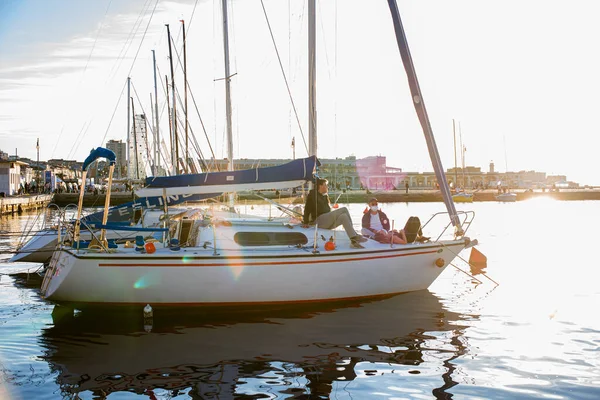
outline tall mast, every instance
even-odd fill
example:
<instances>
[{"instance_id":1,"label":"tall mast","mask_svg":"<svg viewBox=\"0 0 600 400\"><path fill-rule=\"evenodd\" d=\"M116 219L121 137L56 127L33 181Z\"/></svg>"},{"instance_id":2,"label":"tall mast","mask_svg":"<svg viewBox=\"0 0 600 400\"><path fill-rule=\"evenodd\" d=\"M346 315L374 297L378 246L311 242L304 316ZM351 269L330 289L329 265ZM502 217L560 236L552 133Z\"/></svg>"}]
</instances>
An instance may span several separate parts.
<instances>
[{"instance_id":1,"label":"tall mast","mask_svg":"<svg viewBox=\"0 0 600 400\"><path fill-rule=\"evenodd\" d=\"M457 236L462 236L464 233L448 186L446 177L425 106L410 52L397 5L396 0L388 0L388 2L393 22L400 54L405 68L412 97L414 107L420 121L427 144L430 157L443 198L445 204Z\"/></svg>"},{"instance_id":2,"label":"tall mast","mask_svg":"<svg viewBox=\"0 0 600 400\"><path fill-rule=\"evenodd\" d=\"M466 187L465 182L465 171L464 148L462 140L462 135L461 124L459 121L459 136L460 142L461 162L462 181L462 185L463 189Z\"/></svg>"},{"instance_id":3,"label":"tall mast","mask_svg":"<svg viewBox=\"0 0 600 400\"><path fill-rule=\"evenodd\" d=\"M309 102L308 106L309 122L309 156L317 156L317 127L316 104L316 23L315 0L308 0L308 17L309 21L308 30L308 40L309 68L308 72L309 80Z\"/></svg>"},{"instance_id":4,"label":"tall mast","mask_svg":"<svg viewBox=\"0 0 600 400\"><path fill-rule=\"evenodd\" d=\"M232 120L231 96L230 79L229 52L228 27L227 0L222 0L223 24L223 35L224 53L225 75L226 112L227 128L227 138L228 160L228 171L234 171L233 158ZM233 193L229 193L229 206L232 210L234 201Z\"/></svg>"},{"instance_id":5,"label":"tall mast","mask_svg":"<svg viewBox=\"0 0 600 400\"><path fill-rule=\"evenodd\" d=\"M39 138L37 138L36 148L37 150L37 161L36 165L37 167L36 180L36 184L38 193L40 193L40 179L39 156ZM83 182L82 187L86 186L85 185Z\"/></svg>"},{"instance_id":6,"label":"tall mast","mask_svg":"<svg viewBox=\"0 0 600 400\"><path fill-rule=\"evenodd\" d=\"M174 161L175 152L172 150L174 149L173 130L172 116L169 97L169 90L168 79L167 75L165 75L165 79L167 94L166 98L167 100L167 107L169 115L169 139L171 151L172 174L172 175L176 175L176 169Z\"/></svg>"},{"instance_id":7,"label":"tall mast","mask_svg":"<svg viewBox=\"0 0 600 400\"><path fill-rule=\"evenodd\" d=\"M173 140L175 147L174 151L175 155L175 161L173 165L173 174L176 175L178 174L179 166L179 155L178 140L177 129L176 106L176 93L174 77L173 59L172 54L171 37L170 33L169 24L166 24L167 30L169 49L169 55L171 75L172 90L173 102L172 120L173 132ZM173 148L171 151L173 152Z\"/></svg>"},{"instance_id":8,"label":"tall mast","mask_svg":"<svg viewBox=\"0 0 600 400\"><path fill-rule=\"evenodd\" d=\"M456 144L456 136L455 121L454 119L452 120L453 124L453 128L454 148L454 158L455 176L454 183L455 189L457 189L458 181L457 163Z\"/></svg>"},{"instance_id":9,"label":"tall mast","mask_svg":"<svg viewBox=\"0 0 600 400\"><path fill-rule=\"evenodd\" d=\"M133 116L133 138L134 148L135 158L134 156L135 162L135 173L136 179L140 180L139 169L138 155L137 136L135 120L134 101L132 97L131 100L131 104Z\"/></svg>"},{"instance_id":10,"label":"tall mast","mask_svg":"<svg viewBox=\"0 0 600 400\"><path fill-rule=\"evenodd\" d=\"M153 58L153 63L154 85L154 116L155 130L154 128L155 136L155 162L156 168L153 175L158 175L160 168L160 144L159 121L158 107L157 94L157 80L156 65L155 52L156 51L152 50Z\"/></svg>"},{"instance_id":11,"label":"tall mast","mask_svg":"<svg viewBox=\"0 0 600 400\"><path fill-rule=\"evenodd\" d=\"M128 169L127 172L127 177L130 178L132 173L129 171L130 157L131 157L130 150L130 140L131 124L130 126L131 120L131 115L130 104L129 99L131 98L130 93L130 76L127 79L127 105L128 103L127 112L127 162L126 164ZM121 172L119 172L119 177L121 177Z\"/></svg>"},{"instance_id":12,"label":"tall mast","mask_svg":"<svg viewBox=\"0 0 600 400\"><path fill-rule=\"evenodd\" d=\"M187 73L186 42L185 21L181 20L182 25L183 37L183 56L184 88L184 102L185 128L185 161L184 163L185 173L189 173L189 162L188 139L188 109L187 86Z\"/></svg>"},{"instance_id":13,"label":"tall mast","mask_svg":"<svg viewBox=\"0 0 600 400\"><path fill-rule=\"evenodd\" d=\"M232 116L231 99L230 76L229 53L228 28L227 0L222 0L223 26L224 59L225 69L225 83L226 105L227 136L228 164L228 171L234 171L233 162L233 152L232 129Z\"/></svg>"}]
</instances>

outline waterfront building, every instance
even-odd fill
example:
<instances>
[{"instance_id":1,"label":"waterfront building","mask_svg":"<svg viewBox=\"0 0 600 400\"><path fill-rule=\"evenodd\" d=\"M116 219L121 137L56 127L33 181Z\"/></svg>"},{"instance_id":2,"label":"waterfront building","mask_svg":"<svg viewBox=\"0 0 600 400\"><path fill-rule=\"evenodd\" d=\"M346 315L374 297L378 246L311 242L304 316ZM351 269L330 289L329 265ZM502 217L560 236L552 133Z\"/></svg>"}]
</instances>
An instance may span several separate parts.
<instances>
[{"instance_id":1,"label":"waterfront building","mask_svg":"<svg viewBox=\"0 0 600 400\"><path fill-rule=\"evenodd\" d=\"M5 196L18 195L21 182L21 168L27 167L27 163L22 162L17 160L2 160L0 163L0 193L4 193Z\"/></svg>"}]
</instances>

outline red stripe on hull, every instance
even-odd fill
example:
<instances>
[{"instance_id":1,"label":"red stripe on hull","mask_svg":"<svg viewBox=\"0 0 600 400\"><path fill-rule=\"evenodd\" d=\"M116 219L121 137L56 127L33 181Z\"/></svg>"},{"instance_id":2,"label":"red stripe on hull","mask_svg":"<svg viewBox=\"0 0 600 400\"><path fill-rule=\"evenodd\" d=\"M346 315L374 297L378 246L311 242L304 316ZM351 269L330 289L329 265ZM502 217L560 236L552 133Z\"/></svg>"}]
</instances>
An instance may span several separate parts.
<instances>
[{"instance_id":1,"label":"red stripe on hull","mask_svg":"<svg viewBox=\"0 0 600 400\"><path fill-rule=\"evenodd\" d=\"M207 263L203 264L193 263L175 263L147 264L115 264L99 263L99 267L218 267L225 266L229 267L236 266L252 266L275 265L311 264L317 262L314 260L308 260L304 261L296 261L286 262L282 261L274 262L265 262L247 263L243 262L229 263ZM436 251L417 252L406 254L399 254L379 256L339 259L335 259L331 260L323 259L318 260L319 263L330 263L356 261L360 261L391 258L436 253Z\"/></svg>"}]
</instances>

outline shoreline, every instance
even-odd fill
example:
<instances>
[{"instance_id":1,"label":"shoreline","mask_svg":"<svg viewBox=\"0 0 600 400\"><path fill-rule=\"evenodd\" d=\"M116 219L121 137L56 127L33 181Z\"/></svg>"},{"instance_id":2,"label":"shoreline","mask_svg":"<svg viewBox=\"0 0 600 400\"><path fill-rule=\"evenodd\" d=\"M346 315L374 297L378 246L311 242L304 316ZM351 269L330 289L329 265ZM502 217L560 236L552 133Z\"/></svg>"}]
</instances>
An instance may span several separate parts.
<instances>
[{"instance_id":1,"label":"shoreline","mask_svg":"<svg viewBox=\"0 0 600 400\"><path fill-rule=\"evenodd\" d=\"M375 197L382 203L395 202L443 202L440 190L420 189L411 189L408 194L403 190L377 191L368 192L364 190L351 190L344 193L334 191L330 192L330 198L333 203L339 195L338 203L366 203L370 197ZM600 189L561 189L560 191L546 192L539 190L528 192L524 190L513 191L517 196L517 202L536 198L548 198L565 201L600 200ZM79 194L75 193L62 193L54 195L52 202L62 207L71 204L77 204ZM483 202L496 201L497 190L488 189L474 192L474 202ZM84 207L104 207L105 198L103 194L95 195L85 193L84 198ZM119 205L133 200L131 193L116 192L111 195L111 205ZM287 192L283 192L277 196L274 191L260 193L262 197L277 201L287 202L293 197ZM239 194L238 200L249 202L264 203L265 201L249 194ZM298 196L293 203L301 203Z\"/></svg>"}]
</instances>

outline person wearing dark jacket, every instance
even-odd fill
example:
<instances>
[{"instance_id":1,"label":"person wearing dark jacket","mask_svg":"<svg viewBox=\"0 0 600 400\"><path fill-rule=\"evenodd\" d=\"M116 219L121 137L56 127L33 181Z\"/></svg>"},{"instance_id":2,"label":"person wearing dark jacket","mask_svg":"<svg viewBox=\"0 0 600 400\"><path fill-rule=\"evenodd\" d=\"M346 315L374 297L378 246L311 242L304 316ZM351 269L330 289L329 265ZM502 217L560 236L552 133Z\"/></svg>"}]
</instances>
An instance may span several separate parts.
<instances>
[{"instance_id":1,"label":"person wearing dark jacket","mask_svg":"<svg viewBox=\"0 0 600 400\"><path fill-rule=\"evenodd\" d=\"M404 230L396 231L390 231L390 224L387 215L379 209L377 198L371 198L369 201L369 210L364 213L362 220L362 233L367 236L371 237L375 240L384 243L406 244L407 242Z\"/></svg>"},{"instance_id":2,"label":"person wearing dark jacket","mask_svg":"<svg viewBox=\"0 0 600 400\"><path fill-rule=\"evenodd\" d=\"M356 232L353 227L351 218L347 208L344 207L331 211L328 193L328 180L319 178L316 182L316 187L310 190L306 200L303 219L303 223L307 225L312 224L317 224L320 228L329 229L334 229L342 224L348 236L352 242L357 243L364 242L368 240Z\"/></svg>"}]
</instances>

